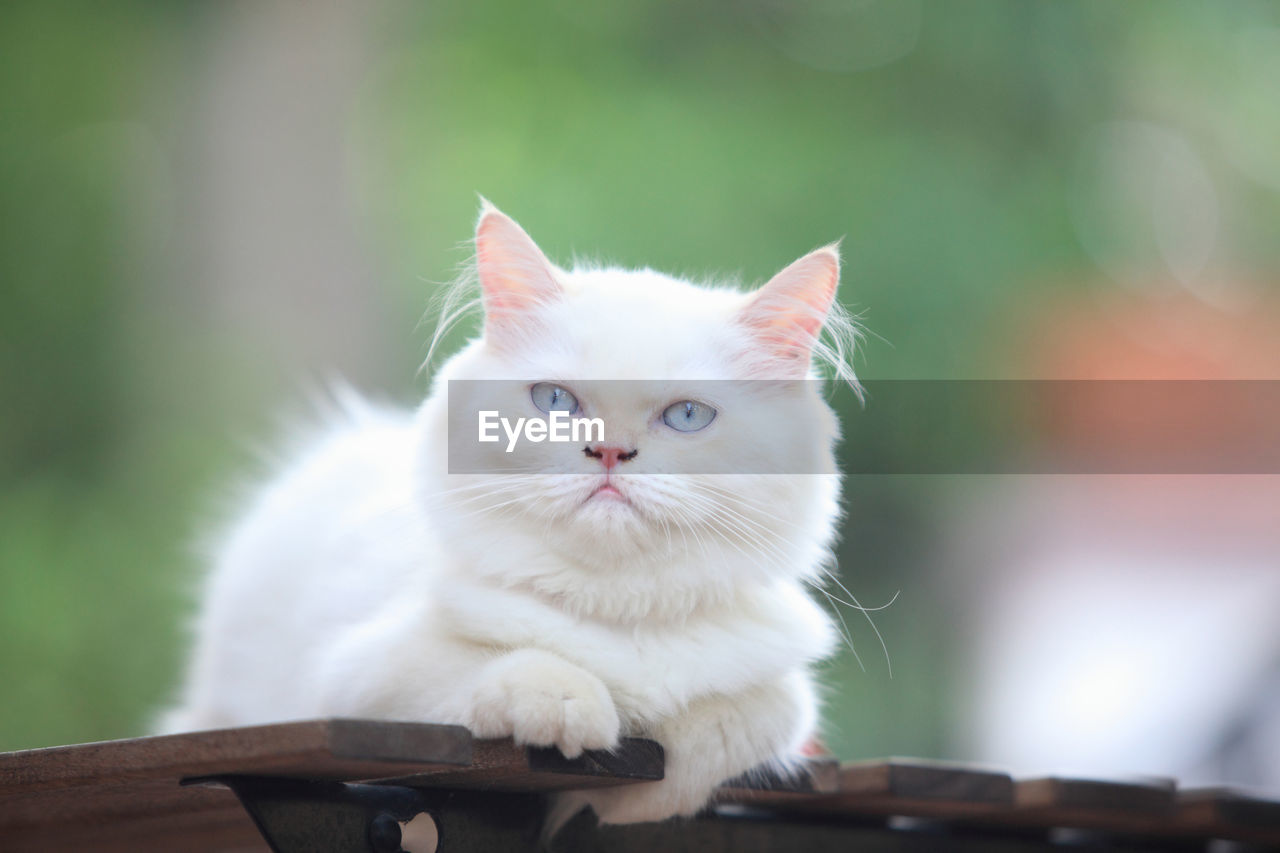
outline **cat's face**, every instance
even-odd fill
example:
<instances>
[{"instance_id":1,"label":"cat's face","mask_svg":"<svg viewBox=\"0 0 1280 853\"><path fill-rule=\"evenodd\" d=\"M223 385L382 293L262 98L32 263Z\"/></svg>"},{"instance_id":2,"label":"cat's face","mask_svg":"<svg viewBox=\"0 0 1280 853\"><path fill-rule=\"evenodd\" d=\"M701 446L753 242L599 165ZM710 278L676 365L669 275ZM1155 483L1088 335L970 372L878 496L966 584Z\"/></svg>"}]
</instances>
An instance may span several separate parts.
<instances>
[{"instance_id":1,"label":"cat's face","mask_svg":"<svg viewBox=\"0 0 1280 853\"><path fill-rule=\"evenodd\" d=\"M653 272L590 269L568 272L554 268L517 224L491 207L482 214L477 235L478 269L486 313L485 336L448 365L450 437L466 441L450 448L459 477L488 492L473 498L499 524L505 519L540 524L552 546L570 553L590 549L615 558L643 551L731 547L758 563L797 535L777 527L778 515L804 515L805 504L831 502L834 472L832 449L839 427L809 373L810 351L834 295L839 265L834 249L822 249L794 263L755 294L697 286ZM508 431L520 418L546 420L557 410L567 419L597 419L603 427L603 441L585 425L578 441L535 441ZM494 411L507 422L490 444L473 441L478 411Z\"/></svg>"}]
</instances>

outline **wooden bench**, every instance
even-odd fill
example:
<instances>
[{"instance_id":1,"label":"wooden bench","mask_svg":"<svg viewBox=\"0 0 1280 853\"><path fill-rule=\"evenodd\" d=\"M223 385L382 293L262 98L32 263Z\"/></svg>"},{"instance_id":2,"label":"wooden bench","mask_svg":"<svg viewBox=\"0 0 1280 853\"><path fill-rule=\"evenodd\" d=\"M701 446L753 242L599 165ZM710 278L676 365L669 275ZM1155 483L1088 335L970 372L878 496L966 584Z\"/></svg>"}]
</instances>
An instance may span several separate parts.
<instances>
[{"instance_id":1,"label":"wooden bench","mask_svg":"<svg viewBox=\"0 0 1280 853\"><path fill-rule=\"evenodd\" d=\"M409 831L427 826L442 851L537 850L547 792L661 779L662 749L650 741L627 740L613 753L593 752L569 761L554 750L517 748L510 740L477 740L457 726L333 719L144 738L0 754L0 851L241 851L277 849L283 851L395 851L412 815L422 812ZM1050 778L1016 780L1002 772L936 762L887 760L846 764L815 760L798 778L743 778L721 788L716 806L701 818L635 826L596 827L588 814L575 818L556 839L552 849L572 851L689 850L899 850L903 851L1060 850L1062 841L1092 841L1116 849L1202 849L1212 838L1280 847L1280 803L1223 790L1179 790L1171 781L1125 782Z\"/></svg>"}]
</instances>

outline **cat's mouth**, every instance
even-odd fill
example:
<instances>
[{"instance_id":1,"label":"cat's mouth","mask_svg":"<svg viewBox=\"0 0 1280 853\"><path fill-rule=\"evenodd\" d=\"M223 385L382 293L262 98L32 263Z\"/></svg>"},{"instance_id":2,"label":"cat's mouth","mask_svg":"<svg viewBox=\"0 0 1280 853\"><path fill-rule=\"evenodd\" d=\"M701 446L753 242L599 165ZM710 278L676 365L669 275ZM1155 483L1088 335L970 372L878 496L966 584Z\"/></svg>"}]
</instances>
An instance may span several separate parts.
<instances>
[{"instance_id":1,"label":"cat's mouth","mask_svg":"<svg viewBox=\"0 0 1280 853\"><path fill-rule=\"evenodd\" d=\"M589 496L588 500L593 500L597 499L602 500L629 502L626 496L612 483L607 482L602 484Z\"/></svg>"}]
</instances>

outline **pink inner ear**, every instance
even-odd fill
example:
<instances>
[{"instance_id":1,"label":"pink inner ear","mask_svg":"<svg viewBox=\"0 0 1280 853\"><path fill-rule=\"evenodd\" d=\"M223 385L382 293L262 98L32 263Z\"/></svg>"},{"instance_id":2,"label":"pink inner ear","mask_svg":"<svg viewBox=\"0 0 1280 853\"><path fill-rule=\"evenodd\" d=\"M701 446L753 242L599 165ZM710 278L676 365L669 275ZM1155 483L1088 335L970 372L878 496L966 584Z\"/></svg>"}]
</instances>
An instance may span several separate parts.
<instances>
[{"instance_id":1,"label":"pink inner ear","mask_svg":"<svg viewBox=\"0 0 1280 853\"><path fill-rule=\"evenodd\" d=\"M549 262L527 233L515 221L491 207L484 210L476 232L476 248L477 268L485 310L487 330L495 331L501 337L506 327L518 326L533 309L558 297L562 293Z\"/></svg>"},{"instance_id":2,"label":"pink inner ear","mask_svg":"<svg viewBox=\"0 0 1280 853\"><path fill-rule=\"evenodd\" d=\"M834 247L828 247L811 253L792 263L761 288L741 314L741 322L753 330L761 342L776 357L792 360L801 358L807 363L813 345L817 339L834 298L839 276L839 260Z\"/></svg>"}]
</instances>

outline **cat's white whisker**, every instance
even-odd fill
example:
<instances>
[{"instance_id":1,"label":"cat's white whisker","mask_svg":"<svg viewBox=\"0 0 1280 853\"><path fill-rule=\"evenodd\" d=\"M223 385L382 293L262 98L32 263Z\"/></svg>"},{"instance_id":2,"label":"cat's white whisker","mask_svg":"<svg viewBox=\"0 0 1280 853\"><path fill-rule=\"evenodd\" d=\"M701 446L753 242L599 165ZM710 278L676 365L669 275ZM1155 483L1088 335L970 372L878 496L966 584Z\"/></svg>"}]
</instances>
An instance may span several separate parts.
<instances>
[{"instance_id":1,"label":"cat's white whisker","mask_svg":"<svg viewBox=\"0 0 1280 853\"><path fill-rule=\"evenodd\" d=\"M861 605L858 600L832 572L829 577L853 601L853 605L861 612L875 634L881 646L887 665L889 677L893 677L892 664L885 640L874 620L870 615L871 611L884 608L866 608ZM897 600L898 594L897 591L885 607Z\"/></svg>"},{"instance_id":2,"label":"cat's white whisker","mask_svg":"<svg viewBox=\"0 0 1280 853\"><path fill-rule=\"evenodd\" d=\"M833 594L814 581L811 586L827 598L834 605L844 605L861 612L871 626L884 653L889 675L892 679L892 662L883 636L869 613L886 609L894 603L898 596L897 591L890 601L877 607L863 607L838 578L832 573L826 573L827 578L837 584L852 601L847 601ZM768 553L779 560L787 557L775 543L743 534L740 523L736 528L746 541L752 544L758 554L764 555L766 548ZM744 523L765 533L770 533L767 527L720 504L710 501L707 505L714 511L726 513L738 522ZM836 611L842 626L846 643L864 673L865 667L853 644L850 632L842 611L836 606ZM780 542L789 543L785 537L775 536Z\"/></svg>"}]
</instances>

